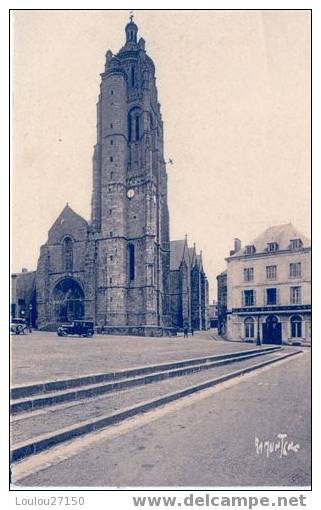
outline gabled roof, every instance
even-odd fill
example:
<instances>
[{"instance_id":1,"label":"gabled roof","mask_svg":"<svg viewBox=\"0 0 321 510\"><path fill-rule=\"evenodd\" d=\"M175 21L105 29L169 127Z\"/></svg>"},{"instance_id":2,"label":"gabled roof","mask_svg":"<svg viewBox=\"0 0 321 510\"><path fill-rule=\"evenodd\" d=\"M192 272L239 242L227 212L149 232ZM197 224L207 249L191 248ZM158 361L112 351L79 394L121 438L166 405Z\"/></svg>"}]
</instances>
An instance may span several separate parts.
<instances>
[{"instance_id":1,"label":"gabled roof","mask_svg":"<svg viewBox=\"0 0 321 510\"><path fill-rule=\"evenodd\" d=\"M66 234L70 234L76 239L84 238L87 234L88 223L85 219L78 214L67 204L66 205L58 217L49 230L48 235L48 240L51 242L60 242L62 236Z\"/></svg>"},{"instance_id":2,"label":"gabled roof","mask_svg":"<svg viewBox=\"0 0 321 510\"><path fill-rule=\"evenodd\" d=\"M195 263L196 259L196 251L195 244L192 246L194 247L188 248L188 252L190 264L191 267L193 267Z\"/></svg>"},{"instance_id":3,"label":"gabled roof","mask_svg":"<svg viewBox=\"0 0 321 510\"><path fill-rule=\"evenodd\" d=\"M272 243L274 242L278 244L278 250L285 250L289 249L290 245L290 241L296 239L301 239L302 243L303 243L302 247L310 247L311 243L309 239L298 231L291 223L273 226L268 228L251 242L247 245L254 245L256 253L261 253L266 251L268 243ZM237 256L244 254L245 246L242 249L232 255L231 258Z\"/></svg>"},{"instance_id":4,"label":"gabled roof","mask_svg":"<svg viewBox=\"0 0 321 510\"><path fill-rule=\"evenodd\" d=\"M170 244L170 270L178 270L183 259L184 255L186 241L184 238L183 240L179 240L171 241Z\"/></svg>"}]
</instances>

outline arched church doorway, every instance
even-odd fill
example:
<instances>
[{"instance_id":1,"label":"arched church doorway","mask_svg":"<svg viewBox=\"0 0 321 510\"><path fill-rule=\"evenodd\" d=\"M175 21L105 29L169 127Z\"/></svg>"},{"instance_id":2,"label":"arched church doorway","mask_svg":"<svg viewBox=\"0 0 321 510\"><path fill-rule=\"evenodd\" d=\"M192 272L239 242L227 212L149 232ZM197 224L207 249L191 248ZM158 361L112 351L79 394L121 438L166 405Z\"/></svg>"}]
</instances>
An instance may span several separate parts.
<instances>
[{"instance_id":1,"label":"arched church doorway","mask_svg":"<svg viewBox=\"0 0 321 510\"><path fill-rule=\"evenodd\" d=\"M78 282L71 278L65 278L58 283L55 287L52 294L54 317L55 322L59 323L64 322L70 322L70 321L84 318L84 294L82 289Z\"/></svg>"},{"instance_id":2,"label":"arched church doorway","mask_svg":"<svg viewBox=\"0 0 321 510\"><path fill-rule=\"evenodd\" d=\"M265 323L263 323L263 343L270 344L282 344L282 325L279 321L277 316L273 315L269 315L266 319Z\"/></svg>"}]
</instances>

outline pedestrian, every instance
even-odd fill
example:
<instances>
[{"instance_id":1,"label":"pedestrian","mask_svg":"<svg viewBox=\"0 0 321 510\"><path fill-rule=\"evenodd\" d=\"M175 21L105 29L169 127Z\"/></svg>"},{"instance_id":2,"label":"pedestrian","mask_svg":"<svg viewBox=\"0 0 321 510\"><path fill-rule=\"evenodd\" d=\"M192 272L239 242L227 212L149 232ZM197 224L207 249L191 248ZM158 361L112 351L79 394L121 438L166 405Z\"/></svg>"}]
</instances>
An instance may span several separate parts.
<instances>
[{"instance_id":1,"label":"pedestrian","mask_svg":"<svg viewBox=\"0 0 321 510\"><path fill-rule=\"evenodd\" d=\"M29 321L28 328L29 329L29 333L32 333L32 325L31 321Z\"/></svg>"},{"instance_id":2,"label":"pedestrian","mask_svg":"<svg viewBox=\"0 0 321 510\"><path fill-rule=\"evenodd\" d=\"M188 338L188 330L187 326L184 326L184 338Z\"/></svg>"},{"instance_id":3,"label":"pedestrian","mask_svg":"<svg viewBox=\"0 0 321 510\"><path fill-rule=\"evenodd\" d=\"M192 326L191 331L191 335L194 336L194 330Z\"/></svg>"}]
</instances>

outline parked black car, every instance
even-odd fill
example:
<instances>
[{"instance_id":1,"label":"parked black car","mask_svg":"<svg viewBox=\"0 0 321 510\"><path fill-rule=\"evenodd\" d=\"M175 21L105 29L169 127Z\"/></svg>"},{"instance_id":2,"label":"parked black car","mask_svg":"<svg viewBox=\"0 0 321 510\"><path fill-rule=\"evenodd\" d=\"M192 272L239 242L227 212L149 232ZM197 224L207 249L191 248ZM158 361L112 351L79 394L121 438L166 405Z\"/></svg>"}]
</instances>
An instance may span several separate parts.
<instances>
[{"instance_id":1,"label":"parked black car","mask_svg":"<svg viewBox=\"0 0 321 510\"><path fill-rule=\"evenodd\" d=\"M11 321L10 325L10 329L11 333L18 335L20 334L24 334L25 331L27 331L27 324L25 319L23 318L13 318Z\"/></svg>"},{"instance_id":2,"label":"parked black car","mask_svg":"<svg viewBox=\"0 0 321 510\"><path fill-rule=\"evenodd\" d=\"M58 336L79 335L85 337L89 337L93 336L94 332L94 322L91 321L75 320L70 324L66 324L59 326L57 332Z\"/></svg>"}]
</instances>

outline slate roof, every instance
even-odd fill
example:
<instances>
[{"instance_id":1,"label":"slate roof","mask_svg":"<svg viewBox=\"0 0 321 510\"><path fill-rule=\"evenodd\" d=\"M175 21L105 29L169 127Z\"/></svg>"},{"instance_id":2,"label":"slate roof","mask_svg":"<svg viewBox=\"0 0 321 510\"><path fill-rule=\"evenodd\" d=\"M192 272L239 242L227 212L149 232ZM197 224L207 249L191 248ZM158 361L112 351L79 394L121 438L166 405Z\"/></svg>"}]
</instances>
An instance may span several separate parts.
<instances>
[{"instance_id":1,"label":"slate roof","mask_svg":"<svg viewBox=\"0 0 321 510\"><path fill-rule=\"evenodd\" d=\"M178 270L180 266L181 262L183 258L185 245L185 240L183 239L184 240L179 240L171 241L170 244L170 270Z\"/></svg>"},{"instance_id":2,"label":"slate roof","mask_svg":"<svg viewBox=\"0 0 321 510\"><path fill-rule=\"evenodd\" d=\"M267 244L273 242L277 242L279 250L285 250L289 249L290 241L294 239L301 239L304 247L310 247L311 243L309 239L298 231L291 223L286 224L278 225L270 227L252 241L247 245L254 245L257 253L261 253L266 251ZM231 256L232 257L238 256L244 254L245 247L241 247L243 248Z\"/></svg>"}]
</instances>

